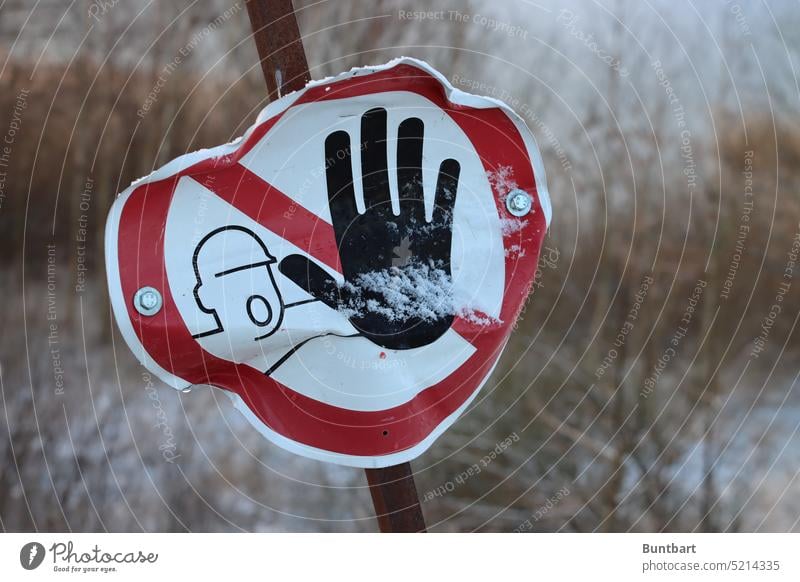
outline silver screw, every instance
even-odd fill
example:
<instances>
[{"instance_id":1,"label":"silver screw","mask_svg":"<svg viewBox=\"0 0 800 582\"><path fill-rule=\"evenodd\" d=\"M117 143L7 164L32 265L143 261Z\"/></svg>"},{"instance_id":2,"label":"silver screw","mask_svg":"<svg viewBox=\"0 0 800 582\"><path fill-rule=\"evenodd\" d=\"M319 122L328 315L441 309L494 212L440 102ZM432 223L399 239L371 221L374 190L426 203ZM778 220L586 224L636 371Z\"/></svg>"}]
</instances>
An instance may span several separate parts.
<instances>
[{"instance_id":1,"label":"silver screw","mask_svg":"<svg viewBox=\"0 0 800 582\"><path fill-rule=\"evenodd\" d=\"M134 307L141 315L148 316L153 316L160 310L163 303L161 295L157 289L147 286L139 289L135 294L133 299Z\"/></svg>"},{"instance_id":2,"label":"silver screw","mask_svg":"<svg viewBox=\"0 0 800 582\"><path fill-rule=\"evenodd\" d=\"M532 198L528 193L520 189L514 189L506 196L506 205L509 212L513 215L519 217L526 215L529 213L532 207Z\"/></svg>"}]
</instances>

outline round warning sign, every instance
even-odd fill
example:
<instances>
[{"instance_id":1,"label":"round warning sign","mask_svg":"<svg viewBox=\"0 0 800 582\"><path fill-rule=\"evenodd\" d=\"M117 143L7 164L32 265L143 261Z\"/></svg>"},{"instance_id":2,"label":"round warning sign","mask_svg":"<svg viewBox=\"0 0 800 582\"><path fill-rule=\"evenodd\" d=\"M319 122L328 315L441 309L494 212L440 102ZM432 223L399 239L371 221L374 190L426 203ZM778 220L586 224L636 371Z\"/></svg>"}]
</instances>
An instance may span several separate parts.
<instances>
[{"instance_id":1,"label":"round warning sign","mask_svg":"<svg viewBox=\"0 0 800 582\"><path fill-rule=\"evenodd\" d=\"M180 157L124 190L111 209L106 232L107 273L114 314L125 340L146 367L176 389L203 383L225 390L257 430L279 446L314 459L360 467L385 467L418 457L463 412L493 370L533 281L541 243L551 215L540 155L525 123L502 102L459 92L426 63L404 57L381 67L359 69L318 82L268 105L244 136L233 143Z\"/></svg>"}]
</instances>

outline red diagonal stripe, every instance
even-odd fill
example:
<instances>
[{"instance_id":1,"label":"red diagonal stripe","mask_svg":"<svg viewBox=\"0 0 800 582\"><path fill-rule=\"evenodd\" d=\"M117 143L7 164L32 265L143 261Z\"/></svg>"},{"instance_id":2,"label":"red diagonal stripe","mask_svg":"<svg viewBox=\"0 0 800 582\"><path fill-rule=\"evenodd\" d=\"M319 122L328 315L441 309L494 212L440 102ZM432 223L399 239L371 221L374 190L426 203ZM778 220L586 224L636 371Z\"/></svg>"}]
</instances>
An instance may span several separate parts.
<instances>
[{"instance_id":1,"label":"red diagonal stripe","mask_svg":"<svg viewBox=\"0 0 800 582\"><path fill-rule=\"evenodd\" d=\"M272 232L298 247L318 261L341 273L341 267L334 232L331 225L249 170L239 163L234 163L230 167L192 176L198 182L224 200Z\"/></svg>"}]
</instances>

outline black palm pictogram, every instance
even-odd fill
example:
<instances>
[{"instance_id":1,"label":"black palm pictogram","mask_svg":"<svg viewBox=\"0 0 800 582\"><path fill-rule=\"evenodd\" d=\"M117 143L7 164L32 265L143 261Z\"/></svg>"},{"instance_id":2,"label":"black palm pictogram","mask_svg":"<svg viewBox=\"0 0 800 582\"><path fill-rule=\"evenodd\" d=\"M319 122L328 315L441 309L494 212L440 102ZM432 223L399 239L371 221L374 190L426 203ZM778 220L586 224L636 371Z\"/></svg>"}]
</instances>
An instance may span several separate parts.
<instances>
[{"instance_id":1,"label":"black palm pictogram","mask_svg":"<svg viewBox=\"0 0 800 582\"><path fill-rule=\"evenodd\" d=\"M424 315L397 308L385 292L363 284L364 279L377 273L408 280L409 274L432 273L449 280L454 205L456 200L460 167L455 159L444 159L439 168L431 221L426 221L422 173L424 123L418 118L407 118L399 125L397 145L397 180L400 214L394 215L391 204L388 167L387 112L382 107L366 111L361 120L361 164L365 211L359 214L356 203L351 158L351 141L348 132L336 131L325 139L326 174L329 205L345 284L340 286L326 271L302 255L289 255L278 265L281 272L313 296L335 309L343 310L360 333L376 344L391 349L409 349L430 344L447 331L454 320L452 312L440 311L433 317L429 311ZM402 255L398 264L398 248Z\"/></svg>"}]
</instances>

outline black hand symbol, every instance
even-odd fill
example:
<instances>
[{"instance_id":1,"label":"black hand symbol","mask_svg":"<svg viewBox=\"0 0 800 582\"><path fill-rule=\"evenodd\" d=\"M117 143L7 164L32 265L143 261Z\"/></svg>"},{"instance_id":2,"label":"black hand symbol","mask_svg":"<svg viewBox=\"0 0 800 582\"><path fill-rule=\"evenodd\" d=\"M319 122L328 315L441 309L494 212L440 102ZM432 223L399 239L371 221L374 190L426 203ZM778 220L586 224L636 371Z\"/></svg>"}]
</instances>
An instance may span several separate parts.
<instances>
[{"instance_id":1,"label":"black hand symbol","mask_svg":"<svg viewBox=\"0 0 800 582\"><path fill-rule=\"evenodd\" d=\"M291 255L282 260L279 266L280 271L309 293L333 308L348 311L351 323L366 337L377 345L392 349L410 349L432 343L448 330L453 320L452 312L438 310L438 316L416 314L400 309L381 290L364 286L363 281L372 274L388 274L388 279L418 277L420 273L436 273L438 283L449 280L453 217L460 167L455 159L445 159L440 166L434 200L432 220L428 223L425 218L422 166L424 125L420 118L407 118L399 125L397 153L397 179L400 207L400 216L394 215L391 206L387 157L387 111L381 107L366 111L361 120L361 158L365 213L359 213L356 206L351 159L351 139L346 131L335 131L325 141L326 172L329 203L345 283L341 288L327 272L302 255ZM397 249L404 249L409 256L398 266Z\"/></svg>"}]
</instances>

